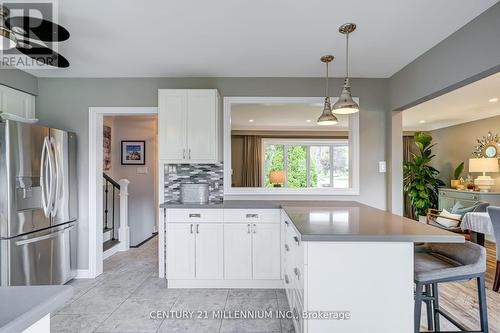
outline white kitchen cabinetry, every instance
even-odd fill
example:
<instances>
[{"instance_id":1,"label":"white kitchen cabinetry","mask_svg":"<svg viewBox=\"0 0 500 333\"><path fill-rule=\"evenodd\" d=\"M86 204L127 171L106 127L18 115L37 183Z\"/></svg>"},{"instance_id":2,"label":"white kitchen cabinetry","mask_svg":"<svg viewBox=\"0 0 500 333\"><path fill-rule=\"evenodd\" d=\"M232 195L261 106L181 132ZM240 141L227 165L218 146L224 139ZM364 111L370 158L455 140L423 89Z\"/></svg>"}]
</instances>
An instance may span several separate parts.
<instances>
[{"instance_id":1,"label":"white kitchen cabinetry","mask_svg":"<svg viewBox=\"0 0 500 333\"><path fill-rule=\"evenodd\" d=\"M253 279L280 279L281 260L280 251L280 224L269 224L261 223L259 224L253 224L253 242L252 246L253 260Z\"/></svg>"},{"instance_id":2,"label":"white kitchen cabinetry","mask_svg":"<svg viewBox=\"0 0 500 333\"><path fill-rule=\"evenodd\" d=\"M195 243L196 255L196 268L195 277L198 279L223 279L223 224L200 223L196 225L196 239Z\"/></svg>"},{"instance_id":3,"label":"white kitchen cabinetry","mask_svg":"<svg viewBox=\"0 0 500 333\"><path fill-rule=\"evenodd\" d=\"M216 89L160 89L158 93L158 127L159 145L158 149L159 159L167 163L214 163L220 161L221 152L220 145L221 139L219 121L220 98Z\"/></svg>"},{"instance_id":4,"label":"white kitchen cabinetry","mask_svg":"<svg viewBox=\"0 0 500 333\"><path fill-rule=\"evenodd\" d=\"M169 223L167 226L167 242L166 246L167 256L167 279L195 279L195 239L193 231L193 224L179 223Z\"/></svg>"},{"instance_id":5,"label":"white kitchen cabinetry","mask_svg":"<svg viewBox=\"0 0 500 333\"><path fill-rule=\"evenodd\" d=\"M243 224L224 224L224 275L225 279L252 279L252 243L251 224Z\"/></svg>"},{"instance_id":6,"label":"white kitchen cabinetry","mask_svg":"<svg viewBox=\"0 0 500 333\"><path fill-rule=\"evenodd\" d=\"M0 85L0 112L3 112L16 115L23 118L27 119L31 119L35 118L35 96L10 88L6 86Z\"/></svg>"},{"instance_id":7,"label":"white kitchen cabinetry","mask_svg":"<svg viewBox=\"0 0 500 333\"><path fill-rule=\"evenodd\" d=\"M281 273L281 243L280 209L201 209L167 209L165 213L166 221L167 242L166 257L168 285L173 288L178 287L197 287L208 288L212 287L259 288L282 288Z\"/></svg>"}]
</instances>

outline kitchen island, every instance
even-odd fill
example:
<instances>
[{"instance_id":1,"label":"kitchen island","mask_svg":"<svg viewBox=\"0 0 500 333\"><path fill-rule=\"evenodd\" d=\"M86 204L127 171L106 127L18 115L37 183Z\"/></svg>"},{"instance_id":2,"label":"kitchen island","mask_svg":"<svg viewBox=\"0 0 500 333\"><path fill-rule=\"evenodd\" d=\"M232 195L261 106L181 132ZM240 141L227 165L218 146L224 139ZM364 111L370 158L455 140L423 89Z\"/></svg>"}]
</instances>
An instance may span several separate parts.
<instances>
[{"instance_id":1,"label":"kitchen island","mask_svg":"<svg viewBox=\"0 0 500 333\"><path fill-rule=\"evenodd\" d=\"M160 275L167 277L169 287L216 288L285 288L293 316L296 332L365 332L368 324L373 324L372 332L411 332L413 328L413 242L464 242L464 237L356 202L338 201L313 202L301 201L226 201L221 203L205 205L185 205L177 203L164 203L165 221L162 231L160 262L167 263Z\"/></svg>"},{"instance_id":2,"label":"kitchen island","mask_svg":"<svg viewBox=\"0 0 500 333\"><path fill-rule=\"evenodd\" d=\"M46 285L48 286L20 286L0 287L0 333L11 333L15 332L32 333L50 333L50 313L56 310L65 304L73 296L73 287L64 285L60 286Z\"/></svg>"}]
</instances>

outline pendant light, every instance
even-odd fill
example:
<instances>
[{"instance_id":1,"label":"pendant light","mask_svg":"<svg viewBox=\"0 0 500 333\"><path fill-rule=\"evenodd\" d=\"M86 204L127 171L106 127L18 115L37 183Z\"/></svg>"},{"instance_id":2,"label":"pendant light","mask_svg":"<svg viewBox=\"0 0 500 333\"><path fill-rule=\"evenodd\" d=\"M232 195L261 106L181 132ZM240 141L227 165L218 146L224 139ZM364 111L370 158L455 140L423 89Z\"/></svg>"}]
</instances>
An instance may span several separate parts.
<instances>
[{"instance_id":1,"label":"pendant light","mask_svg":"<svg viewBox=\"0 0 500 333\"><path fill-rule=\"evenodd\" d=\"M338 119L336 117L332 112L330 101L328 85L329 81L329 77L328 64L335 58L331 55L325 55L320 58L321 61L326 64L326 79L325 98L323 111L317 121L317 125L334 125L338 123Z\"/></svg>"},{"instance_id":2,"label":"pendant light","mask_svg":"<svg viewBox=\"0 0 500 333\"><path fill-rule=\"evenodd\" d=\"M350 114L354 113L359 112L359 106L353 99L351 94L351 90L349 80L349 34L353 32L356 28L356 24L352 23L346 23L339 27L339 32L346 36L346 75L343 87L339 98L333 106L334 112L338 114Z\"/></svg>"}]
</instances>

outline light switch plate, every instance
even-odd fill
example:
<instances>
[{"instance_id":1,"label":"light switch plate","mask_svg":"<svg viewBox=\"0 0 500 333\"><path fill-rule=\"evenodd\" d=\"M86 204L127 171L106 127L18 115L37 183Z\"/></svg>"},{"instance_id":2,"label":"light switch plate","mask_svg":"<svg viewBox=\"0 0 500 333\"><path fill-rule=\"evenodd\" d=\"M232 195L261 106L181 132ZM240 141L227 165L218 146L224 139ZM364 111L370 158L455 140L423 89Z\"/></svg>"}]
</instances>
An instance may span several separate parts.
<instances>
[{"instance_id":1,"label":"light switch plate","mask_svg":"<svg viewBox=\"0 0 500 333\"><path fill-rule=\"evenodd\" d=\"M379 172L382 173L386 173L386 161L379 161Z\"/></svg>"},{"instance_id":2,"label":"light switch plate","mask_svg":"<svg viewBox=\"0 0 500 333\"><path fill-rule=\"evenodd\" d=\"M147 167L137 167L136 169L136 173L139 174L147 174L149 172L149 168Z\"/></svg>"}]
</instances>

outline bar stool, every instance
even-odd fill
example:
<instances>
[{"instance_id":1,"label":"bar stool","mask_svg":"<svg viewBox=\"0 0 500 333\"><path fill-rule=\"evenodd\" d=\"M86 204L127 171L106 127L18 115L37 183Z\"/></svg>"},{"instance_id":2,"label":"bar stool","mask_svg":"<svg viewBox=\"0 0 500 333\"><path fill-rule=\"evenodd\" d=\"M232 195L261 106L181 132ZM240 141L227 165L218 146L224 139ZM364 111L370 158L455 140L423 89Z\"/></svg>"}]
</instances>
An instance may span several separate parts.
<instances>
[{"instance_id":1,"label":"bar stool","mask_svg":"<svg viewBox=\"0 0 500 333\"><path fill-rule=\"evenodd\" d=\"M495 237L497 243L496 248L496 260L497 258L496 267L496 271L494 280L493 289L496 292L498 292L500 288L500 207L490 206L492 207L488 207L487 211L490 217L492 224Z\"/></svg>"},{"instance_id":2,"label":"bar stool","mask_svg":"<svg viewBox=\"0 0 500 333\"><path fill-rule=\"evenodd\" d=\"M420 326L422 302L426 303L428 325L429 331L440 332L440 314L462 331L472 333L488 333L488 322L484 274L486 270L486 251L482 246L469 242L455 244L449 243L428 243L415 249L414 274L415 288L414 333L420 332ZM440 308L438 287L439 283L466 281L475 278L477 282L480 324L480 331L469 331L461 324L454 319L444 310Z\"/></svg>"}]
</instances>

